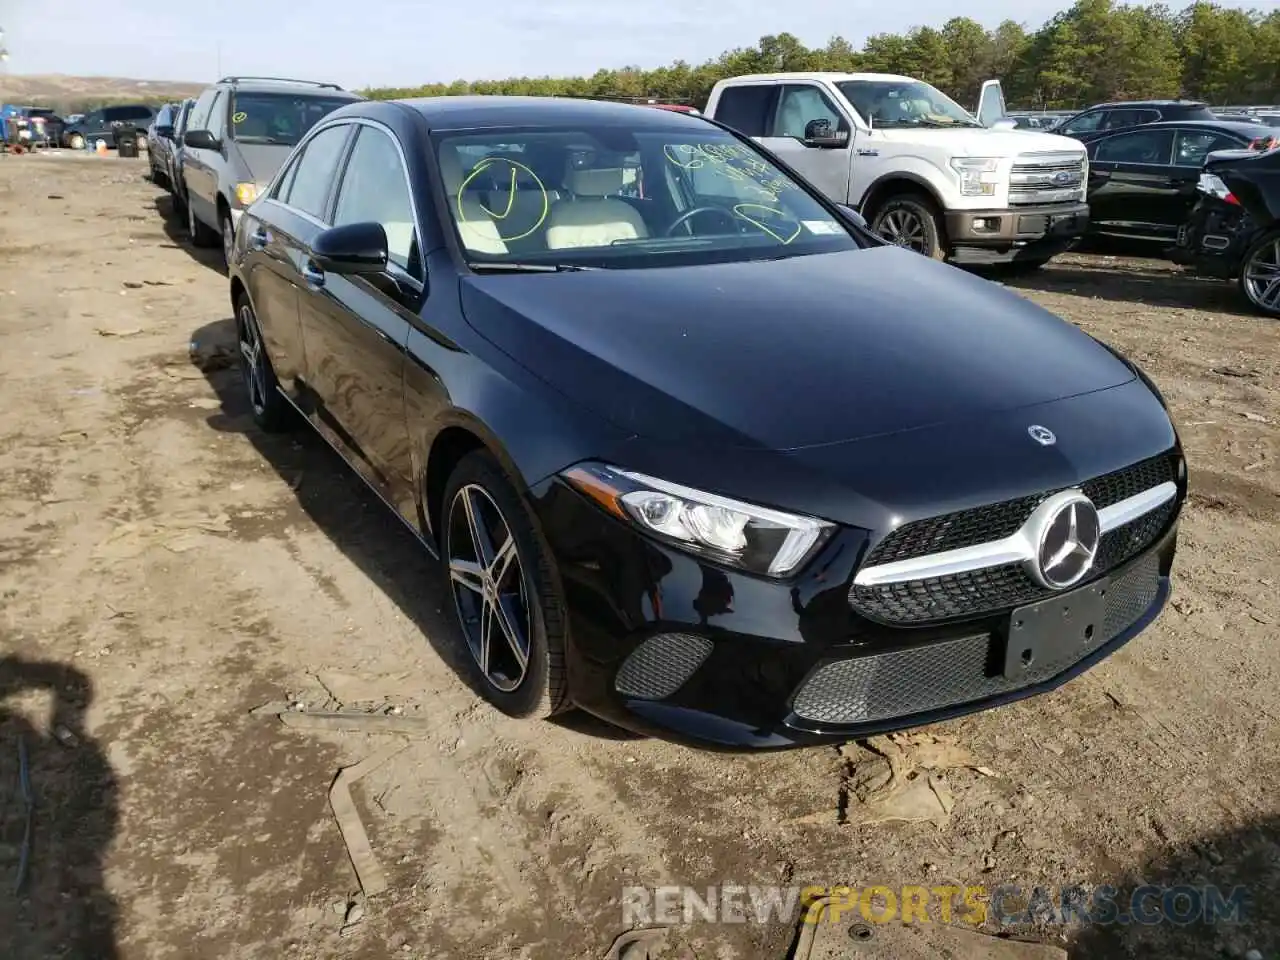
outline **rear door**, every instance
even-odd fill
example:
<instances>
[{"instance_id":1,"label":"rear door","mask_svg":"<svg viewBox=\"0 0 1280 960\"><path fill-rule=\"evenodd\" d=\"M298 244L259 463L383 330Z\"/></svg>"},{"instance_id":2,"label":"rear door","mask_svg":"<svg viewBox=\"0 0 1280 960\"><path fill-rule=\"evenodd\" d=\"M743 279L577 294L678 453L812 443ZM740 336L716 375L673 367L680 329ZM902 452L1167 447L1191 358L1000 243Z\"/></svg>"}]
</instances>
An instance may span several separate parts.
<instances>
[{"instance_id":1,"label":"rear door","mask_svg":"<svg viewBox=\"0 0 1280 960\"><path fill-rule=\"evenodd\" d=\"M838 203L848 203L850 191L851 160L853 145L853 125L850 118L827 90L815 82L796 81L780 85L776 108L769 129L760 142L801 174L830 199ZM832 135L843 138L843 146L818 145L806 139L806 134L815 122L824 123Z\"/></svg>"},{"instance_id":2,"label":"rear door","mask_svg":"<svg viewBox=\"0 0 1280 960\"><path fill-rule=\"evenodd\" d=\"M383 226L388 240L389 261L385 276L361 277L324 273L304 254L299 302L302 331L307 347L309 379L320 403L317 413L321 429L350 453L353 463L390 503L402 502L412 487L404 401L405 348L420 304L425 278L418 225L400 145L390 129L367 121L356 124L355 139L341 173L330 220L334 226L375 222Z\"/></svg>"},{"instance_id":3,"label":"rear door","mask_svg":"<svg viewBox=\"0 0 1280 960\"><path fill-rule=\"evenodd\" d=\"M1172 161L1174 130L1169 128L1140 128L1104 136L1088 145L1090 160L1088 201L1090 206L1090 223L1095 232L1126 238L1148 240L1164 238L1168 232L1161 224L1177 194Z\"/></svg>"}]
</instances>

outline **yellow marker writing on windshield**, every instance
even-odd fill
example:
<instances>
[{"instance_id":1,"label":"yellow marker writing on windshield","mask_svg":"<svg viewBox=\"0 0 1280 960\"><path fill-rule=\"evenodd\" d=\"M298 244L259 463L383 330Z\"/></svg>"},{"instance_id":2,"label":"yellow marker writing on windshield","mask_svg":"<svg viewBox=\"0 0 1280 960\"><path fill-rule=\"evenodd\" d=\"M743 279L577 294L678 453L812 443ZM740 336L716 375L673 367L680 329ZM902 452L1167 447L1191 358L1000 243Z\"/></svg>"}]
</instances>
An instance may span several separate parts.
<instances>
[{"instance_id":1,"label":"yellow marker writing on windshield","mask_svg":"<svg viewBox=\"0 0 1280 960\"><path fill-rule=\"evenodd\" d=\"M499 228L499 239L504 242L513 242L528 237L540 228L547 218L549 212L550 202L548 191L538 176L528 167L516 161L505 158L485 158L466 176L456 192L455 198L458 220L460 224L469 222L464 210L463 200L466 189L479 174L487 170L496 162L508 163L511 167L511 189L506 210L500 216L481 204L481 208L494 220L501 220L510 215L514 206L517 175L517 171L523 171L532 178L541 198L541 210L534 224L522 233L510 236L502 235Z\"/></svg>"},{"instance_id":2,"label":"yellow marker writing on windshield","mask_svg":"<svg viewBox=\"0 0 1280 960\"><path fill-rule=\"evenodd\" d=\"M738 216L785 245L795 240L802 230L801 224L796 222L794 232L785 237L743 210L748 210L763 211L767 214L771 214L785 221L793 219L783 210L762 204L742 203L733 206L733 212Z\"/></svg>"},{"instance_id":3,"label":"yellow marker writing on windshield","mask_svg":"<svg viewBox=\"0 0 1280 960\"><path fill-rule=\"evenodd\" d=\"M237 124L244 122L247 118L247 113L242 111L241 111L234 114L232 118L233 122Z\"/></svg>"}]
</instances>

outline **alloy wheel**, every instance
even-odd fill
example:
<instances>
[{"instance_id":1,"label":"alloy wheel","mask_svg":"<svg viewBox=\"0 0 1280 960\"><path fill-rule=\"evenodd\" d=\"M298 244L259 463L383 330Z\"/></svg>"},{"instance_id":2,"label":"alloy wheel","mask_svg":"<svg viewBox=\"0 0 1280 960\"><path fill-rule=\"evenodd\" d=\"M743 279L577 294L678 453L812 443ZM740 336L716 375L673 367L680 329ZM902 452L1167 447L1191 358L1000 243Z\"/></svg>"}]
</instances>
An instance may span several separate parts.
<instances>
[{"instance_id":1,"label":"alloy wheel","mask_svg":"<svg viewBox=\"0 0 1280 960\"><path fill-rule=\"evenodd\" d=\"M1245 265L1243 275L1245 292L1251 301L1260 308L1270 313L1280 313L1280 238L1276 238L1259 246Z\"/></svg>"},{"instance_id":2,"label":"alloy wheel","mask_svg":"<svg viewBox=\"0 0 1280 960\"><path fill-rule=\"evenodd\" d=\"M899 207L890 210L882 216L877 226L878 235L893 244L913 250L922 254L926 252L927 238L925 226L918 215L909 209Z\"/></svg>"},{"instance_id":3,"label":"alloy wheel","mask_svg":"<svg viewBox=\"0 0 1280 960\"><path fill-rule=\"evenodd\" d=\"M224 216L222 220L222 241L224 265L229 269L231 265L234 254L235 235L234 228L230 217Z\"/></svg>"},{"instance_id":4,"label":"alloy wheel","mask_svg":"<svg viewBox=\"0 0 1280 960\"><path fill-rule=\"evenodd\" d=\"M238 335L241 371L248 397L255 414L261 417L266 409L267 397L265 360L260 333L252 309L246 304L240 307L238 321Z\"/></svg>"},{"instance_id":5,"label":"alloy wheel","mask_svg":"<svg viewBox=\"0 0 1280 960\"><path fill-rule=\"evenodd\" d=\"M466 644L487 682L505 694L517 689L528 673L531 631L530 600L519 552L511 530L492 496L478 484L468 484L458 490L449 509L447 549L451 586Z\"/></svg>"}]
</instances>

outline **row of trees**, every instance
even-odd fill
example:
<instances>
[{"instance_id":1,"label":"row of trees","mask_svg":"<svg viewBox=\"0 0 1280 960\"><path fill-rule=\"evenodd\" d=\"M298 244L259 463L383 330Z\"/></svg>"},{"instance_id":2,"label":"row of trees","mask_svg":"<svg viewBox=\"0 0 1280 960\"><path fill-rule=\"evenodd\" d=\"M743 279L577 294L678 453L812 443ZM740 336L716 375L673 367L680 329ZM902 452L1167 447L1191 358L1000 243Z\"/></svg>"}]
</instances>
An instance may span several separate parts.
<instances>
[{"instance_id":1,"label":"row of trees","mask_svg":"<svg viewBox=\"0 0 1280 960\"><path fill-rule=\"evenodd\" d=\"M1222 7L1201 1L1176 14L1164 5L1120 5L1111 0L1079 0L1034 32L1010 20L990 31L970 18L954 17L939 28L920 26L904 34L881 34L870 37L860 51L839 35L820 48L809 48L789 33L763 37L756 47L732 50L698 66L680 62L650 70L633 67L600 71L588 78L527 77L364 91L375 98L477 94L658 98L703 105L716 81L727 76L774 71L875 71L907 74L930 82L966 106L975 105L982 80L1000 77L1010 107L1071 108L1112 99L1191 97L1215 103L1270 103L1280 99L1280 9L1267 13Z\"/></svg>"}]
</instances>

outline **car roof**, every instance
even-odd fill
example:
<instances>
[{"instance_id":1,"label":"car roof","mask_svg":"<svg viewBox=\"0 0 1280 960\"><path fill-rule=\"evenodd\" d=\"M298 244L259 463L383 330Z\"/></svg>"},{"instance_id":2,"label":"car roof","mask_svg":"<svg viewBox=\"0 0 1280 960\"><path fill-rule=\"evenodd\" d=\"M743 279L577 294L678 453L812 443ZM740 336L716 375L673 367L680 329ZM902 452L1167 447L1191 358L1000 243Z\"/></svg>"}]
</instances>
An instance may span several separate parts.
<instances>
[{"instance_id":1,"label":"car roof","mask_svg":"<svg viewBox=\"0 0 1280 960\"><path fill-rule=\"evenodd\" d=\"M770 82L796 80L827 80L832 82L863 81L916 82L916 78L896 74L863 72L859 73L841 72L778 72L735 76L721 80L718 84L727 84L741 82Z\"/></svg>"},{"instance_id":2,"label":"car roof","mask_svg":"<svg viewBox=\"0 0 1280 960\"><path fill-rule=\"evenodd\" d=\"M344 89L335 84L297 80L246 77L242 79L232 78L222 78L217 85L233 86L238 91L253 93L280 93L303 94L309 93L330 98L357 100L363 99L359 95Z\"/></svg>"},{"instance_id":3,"label":"car roof","mask_svg":"<svg viewBox=\"0 0 1280 960\"><path fill-rule=\"evenodd\" d=\"M1120 128L1114 131L1104 131L1108 133L1119 133L1134 132L1151 129L1202 129L1208 131L1234 133L1244 136L1253 136L1270 135L1274 129L1264 124L1245 121L1213 119L1215 120L1168 120Z\"/></svg>"},{"instance_id":4,"label":"car roof","mask_svg":"<svg viewBox=\"0 0 1280 960\"><path fill-rule=\"evenodd\" d=\"M635 128L669 129L683 125L706 127L707 122L704 118L679 111L657 110L645 105L562 97L484 96L445 96L394 101L420 114L431 129L456 129L490 126L542 126L584 124L623 124Z\"/></svg>"},{"instance_id":5,"label":"car roof","mask_svg":"<svg viewBox=\"0 0 1280 960\"><path fill-rule=\"evenodd\" d=\"M1182 100L1144 100L1140 101L1119 101L1096 104L1088 109L1115 108L1159 108L1180 107L1192 109L1207 108L1208 104L1202 101Z\"/></svg>"}]
</instances>

